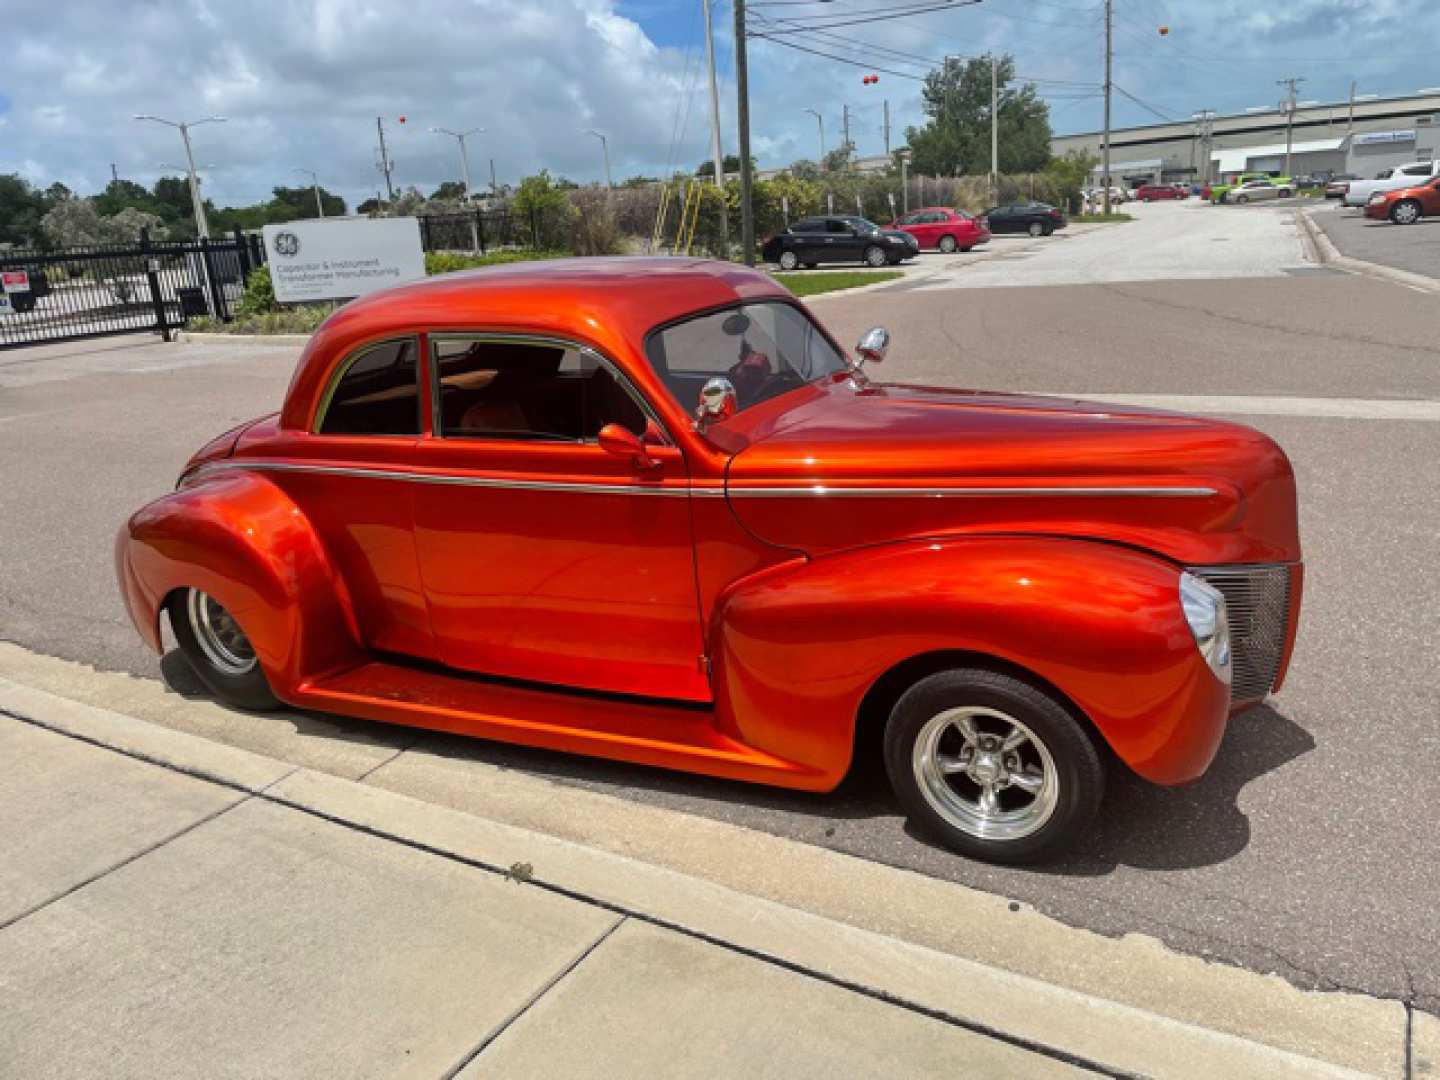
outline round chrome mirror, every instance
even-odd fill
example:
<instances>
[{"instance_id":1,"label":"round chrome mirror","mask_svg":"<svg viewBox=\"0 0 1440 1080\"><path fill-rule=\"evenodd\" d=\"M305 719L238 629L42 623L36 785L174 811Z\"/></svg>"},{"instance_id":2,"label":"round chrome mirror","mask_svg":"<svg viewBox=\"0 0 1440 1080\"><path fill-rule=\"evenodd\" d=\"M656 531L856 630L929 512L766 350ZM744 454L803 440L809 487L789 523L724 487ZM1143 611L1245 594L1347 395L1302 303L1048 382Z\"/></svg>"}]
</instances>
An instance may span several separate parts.
<instances>
[{"instance_id":1,"label":"round chrome mirror","mask_svg":"<svg viewBox=\"0 0 1440 1080\"><path fill-rule=\"evenodd\" d=\"M734 415L737 410L737 400L735 388L728 378L712 377L702 387L696 412L697 419L703 424L713 420L721 420Z\"/></svg>"},{"instance_id":2,"label":"round chrome mirror","mask_svg":"<svg viewBox=\"0 0 1440 1080\"><path fill-rule=\"evenodd\" d=\"M885 328L876 326L870 329L862 337L856 346L856 350L860 363L871 362L877 363L883 360L888 350L889 342L889 333Z\"/></svg>"}]
</instances>

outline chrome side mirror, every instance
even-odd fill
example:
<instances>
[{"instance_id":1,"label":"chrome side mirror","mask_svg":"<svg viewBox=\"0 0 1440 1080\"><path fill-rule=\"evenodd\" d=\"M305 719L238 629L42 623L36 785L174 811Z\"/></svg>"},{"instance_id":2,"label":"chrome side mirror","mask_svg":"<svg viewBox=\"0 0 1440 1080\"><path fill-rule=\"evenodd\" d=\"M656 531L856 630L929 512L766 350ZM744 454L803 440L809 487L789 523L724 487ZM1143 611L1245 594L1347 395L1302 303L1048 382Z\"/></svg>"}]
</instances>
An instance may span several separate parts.
<instances>
[{"instance_id":1,"label":"chrome side mirror","mask_svg":"<svg viewBox=\"0 0 1440 1080\"><path fill-rule=\"evenodd\" d=\"M862 363L867 362L879 363L883 360L888 350L890 337L888 331L883 327L876 326L870 329L862 337L856 347L856 351Z\"/></svg>"},{"instance_id":2,"label":"chrome side mirror","mask_svg":"<svg viewBox=\"0 0 1440 1080\"><path fill-rule=\"evenodd\" d=\"M721 377L712 377L705 383L700 392L696 415L699 424L702 428L711 421L722 420L734 415L738 407L736 392L731 380Z\"/></svg>"}]
</instances>

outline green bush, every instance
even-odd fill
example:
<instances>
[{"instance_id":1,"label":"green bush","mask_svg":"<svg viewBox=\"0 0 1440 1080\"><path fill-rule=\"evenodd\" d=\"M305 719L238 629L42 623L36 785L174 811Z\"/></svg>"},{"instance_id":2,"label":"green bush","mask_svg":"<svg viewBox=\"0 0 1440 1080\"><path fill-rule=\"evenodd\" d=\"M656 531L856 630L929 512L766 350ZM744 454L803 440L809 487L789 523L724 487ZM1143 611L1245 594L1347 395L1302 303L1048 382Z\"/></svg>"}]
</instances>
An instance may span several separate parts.
<instances>
[{"instance_id":1,"label":"green bush","mask_svg":"<svg viewBox=\"0 0 1440 1080\"><path fill-rule=\"evenodd\" d=\"M427 275L436 275L477 268L526 261L569 257L569 252L554 250L542 251L514 250L490 252L484 255L470 255L448 252L429 252L424 256Z\"/></svg>"},{"instance_id":2,"label":"green bush","mask_svg":"<svg viewBox=\"0 0 1440 1080\"><path fill-rule=\"evenodd\" d=\"M262 266L252 271L247 277L243 294L233 313L238 320L281 310L275 296L269 266Z\"/></svg>"}]
</instances>

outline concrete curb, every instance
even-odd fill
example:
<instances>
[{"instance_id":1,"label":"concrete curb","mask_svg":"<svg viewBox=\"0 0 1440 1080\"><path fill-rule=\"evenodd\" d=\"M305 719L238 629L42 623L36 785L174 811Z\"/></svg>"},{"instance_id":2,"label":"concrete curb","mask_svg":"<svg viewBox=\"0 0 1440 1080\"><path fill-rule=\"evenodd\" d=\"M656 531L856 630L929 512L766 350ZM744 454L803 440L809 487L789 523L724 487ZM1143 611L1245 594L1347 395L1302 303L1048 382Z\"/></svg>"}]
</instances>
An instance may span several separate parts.
<instances>
[{"instance_id":1,"label":"concrete curb","mask_svg":"<svg viewBox=\"0 0 1440 1080\"><path fill-rule=\"evenodd\" d=\"M1209 1077L1217 1075L1328 1077L1393 1074L1406 1053L1404 1007L1349 994L1303 995L1280 980L1227 969L1227 979L1243 978L1267 985L1293 1009L1297 994L1348 1041L1392 1046L1381 1065L1368 1053L1364 1072L1117 1003L799 910L662 867L286 763L39 691L0 677L0 710L56 732L236 789L330 821L499 874L521 861L533 867L530 885L631 916L959 1026L1050 1049L1121 1074ZM1178 980L1194 974L1198 962L1179 957L1169 976ZM1435 1042L1433 1030L1426 1027L1427 1046Z\"/></svg>"},{"instance_id":2,"label":"concrete curb","mask_svg":"<svg viewBox=\"0 0 1440 1080\"><path fill-rule=\"evenodd\" d=\"M308 334L238 334L203 332L177 331L174 338L177 343L185 344L228 345L246 345L263 344L280 346L285 345L306 345L312 336Z\"/></svg>"},{"instance_id":3,"label":"concrete curb","mask_svg":"<svg viewBox=\"0 0 1440 1080\"><path fill-rule=\"evenodd\" d=\"M1429 293L1440 294L1440 281L1426 276L1350 257L1341 253L1329 236L1313 219L1314 210L1298 209L1296 215L1319 256L1321 264L1364 276L1381 279Z\"/></svg>"}]
</instances>

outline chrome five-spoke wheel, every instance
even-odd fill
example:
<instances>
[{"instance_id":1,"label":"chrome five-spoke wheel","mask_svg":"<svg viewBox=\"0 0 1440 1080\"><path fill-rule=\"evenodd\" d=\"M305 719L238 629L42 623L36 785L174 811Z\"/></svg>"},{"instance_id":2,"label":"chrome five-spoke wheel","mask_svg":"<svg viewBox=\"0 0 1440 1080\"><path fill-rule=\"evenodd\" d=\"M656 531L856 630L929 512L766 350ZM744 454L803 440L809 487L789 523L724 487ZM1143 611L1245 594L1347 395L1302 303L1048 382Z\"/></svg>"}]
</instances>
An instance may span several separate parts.
<instances>
[{"instance_id":1,"label":"chrome five-spoke wheel","mask_svg":"<svg viewBox=\"0 0 1440 1080\"><path fill-rule=\"evenodd\" d=\"M256 648L233 614L212 596L198 589L178 589L167 602L171 626L179 646L197 675L216 696L228 704L251 710L272 709L279 704L261 667Z\"/></svg>"},{"instance_id":2,"label":"chrome five-spoke wheel","mask_svg":"<svg viewBox=\"0 0 1440 1080\"><path fill-rule=\"evenodd\" d=\"M235 620L222 606L206 593L192 589L188 593L187 616L198 645L208 661L221 672L237 676L246 674L256 667L257 659L253 648Z\"/></svg>"},{"instance_id":3,"label":"chrome five-spoke wheel","mask_svg":"<svg viewBox=\"0 0 1440 1080\"><path fill-rule=\"evenodd\" d=\"M1033 862L1069 845L1086 829L1098 808L1104 789L1104 770L1094 741L1080 714L1051 691L1027 680L1023 674L978 668L954 668L923 677L900 696L891 711L884 742L886 768L895 791L916 824L961 854L1002 862Z\"/></svg>"},{"instance_id":4,"label":"chrome five-spoke wheel","mask_svg":"<svg viewBox=\"0 0 1440 1080\"><path fill-rule=\"evenodd\" d=\"M963 832L981 839L1010 840L1023 838L1042 828L1054 812L1058 795L1058 777L1050 751L1023 722L994 708L964 707L942 711L928 722L913 745L912 764L920 788L937 813Z\"/></svg>"}]
</instances>

